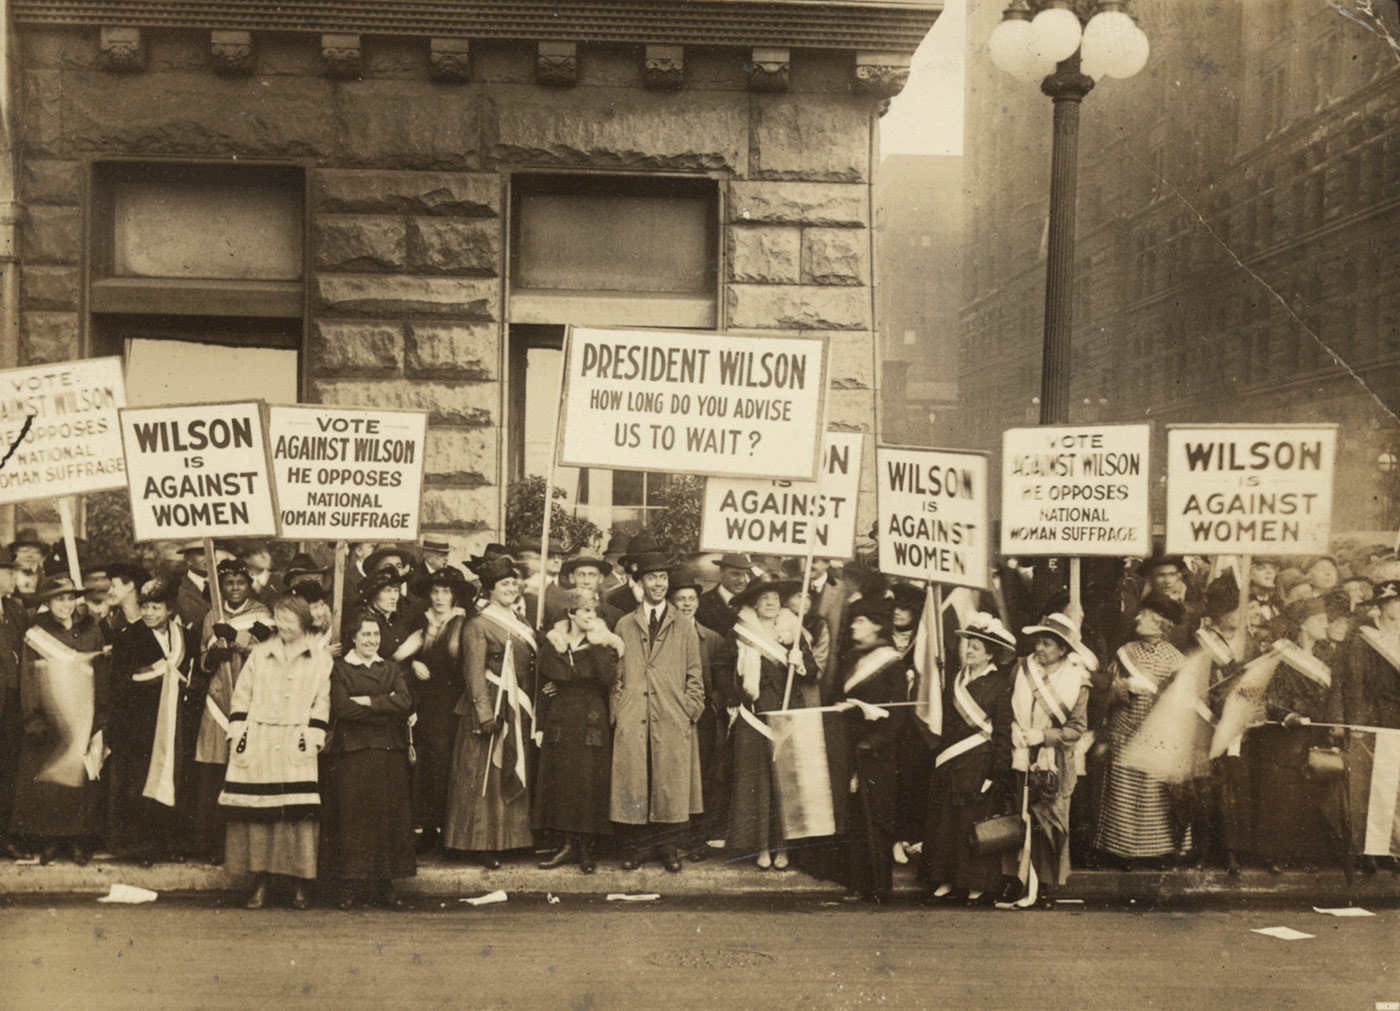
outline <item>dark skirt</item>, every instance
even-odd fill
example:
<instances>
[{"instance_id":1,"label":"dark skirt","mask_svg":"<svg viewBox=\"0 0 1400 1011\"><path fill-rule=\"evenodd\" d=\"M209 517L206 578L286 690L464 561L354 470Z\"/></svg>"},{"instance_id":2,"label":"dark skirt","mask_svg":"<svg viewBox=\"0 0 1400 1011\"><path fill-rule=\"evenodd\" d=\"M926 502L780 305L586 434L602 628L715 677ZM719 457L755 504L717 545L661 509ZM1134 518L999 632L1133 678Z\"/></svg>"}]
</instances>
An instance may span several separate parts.
<instances>
[{"instance_id":1,"label":"dark skirt","mask_svg":"<svg viewBox=\"0 0 1400 1011\"><path fill-rule=\"evenodd\" d=\"M1341 791L1334 781L1312 779L1307 770L1308 749L1331 743L1324 728L1263 726L1252 729L1247 733L1245 753L1251 775L1253 853L1263 860L1314 863L1341 860Z\"/></svg>"},{"instance_id":2,"label":"dark skirt","mask_svg":"<svg viewBox=\"0 0 1400 1011\"><path fill-rule=\"evenodd\" d=\"M732 858L751 856L781 846L783 839L779 793L775 790L771 742L741 718L735 722L732 732L733 777L726 848Z\"/></svg>"},{"instance_id":3,"label":"dark skirt","mask_svg":"<svg viewBox=\"0 0 1400 1011\"><path fill-rule=\"evenodd\" d=\"M924 835L923 858L927 883L931 886L946 884L957 890L990 891L1000 886L1002 873L1000 855L979 858L971 843L973 827L976 822L1004 813L1004 804L998 790L964 792L952 788L962 768L970 768L981 778L991 771L984 746L973 752L954 758L935 770L930 786L927 820Z\"/></svg>"},{"instance_id":4,"label":"dark skirt","mask_svg":"<svg viewBox=\"0 0 1400 1011\"><path fill-rule=\"evenodd\" d=\"M612 757L611 729L606 722L606 711L600 711L602 721L596 728L585 725L559 727L551 722L545 724L545 739L540 749L536 777L533 788L533 826L538 830L599 834L610 833L612 829L610 814Z\"/></svg>"},{"instance_id":5,"label":"dark skirt","mask_svg":"<svg viewBox=\"0 0 1400 1011\"><path fill-rule=\"evenodd\" d=\"M410 769L405 751L371 748L331 755L327 761L327 781L322 794L322 874L346 880L385 880L415 876L416 868L411 800Z\"/></svg>"},{"instance_id":6,"label":"dark skirt","mask_svg":"<svg viewBox=\"0 0 1400 1011\"><path fill-rule=\"evenodd\" d=\"M108 847L114 855L122 857L156 858L171 855L176 849L175 810L142 795L150 760L149 753L124 754L112 753L104 767L103 777L107 780L108 800Z\"/></svg>"},{"instance_id":7,"label":"dark skirt","mask_svg":"<svg viewBox=\"0 0 1400 1011\"><path fill-rule=\"evenodd\" d=\"M76 787L36 781L36 776L45 768L47 758L57 743L52 735L46 733L24 735L16 773L15 799L8 830L14 834L53 838L66 838L102 835L106 822L106 783L101 779Z\"/></svg>"}]
</instances>

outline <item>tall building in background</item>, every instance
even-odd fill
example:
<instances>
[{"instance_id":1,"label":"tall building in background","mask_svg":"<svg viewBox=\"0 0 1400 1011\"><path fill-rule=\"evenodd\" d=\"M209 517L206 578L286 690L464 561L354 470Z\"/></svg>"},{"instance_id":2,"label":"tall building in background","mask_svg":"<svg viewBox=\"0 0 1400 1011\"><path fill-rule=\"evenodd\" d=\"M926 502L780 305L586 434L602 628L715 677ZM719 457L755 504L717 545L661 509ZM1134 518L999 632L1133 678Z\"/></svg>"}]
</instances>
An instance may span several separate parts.
<instances>
[{"instance_id":1,"label":"tall building in background","mask_svg":"<svg viewBox=\"0 0 1400 1011\"><path fill-rule=\"evenodd\" d=\"M959 309L961 304L962 156L896 155L883 160L876 175L877 241L876 293L881 363L881 432L886 441L908 444L935 444L948 438L956 411Z\"/></svg>"},{"instance_id":2,"label":"tall building in background","mask_svg":"<svg viewBox=\"0 0 1400 1011\"><path fill-rule=\"evenodd\" d=\"M1400 279L1400 62L1379 37L1330 6L1305 0L1217 0L1190 19L1165 0L1137 0L1131 6L1154 46L1147 68L1133 80L1102 80L1083 102L1080 137L1072 396L1073 421L1154 421L1160 447L1168 424L1190 422L1337 422L1341 427L1334 526L1338 531L1389 528L1397 524L1395 470L1384 466L1400 444ZM970 0L968 20L966 140L968 206L963 278L961 394L964 443L992 450L1005 427L1037 421L1042 340L1052 105L1035 84L1020 84L994 67L985 48L1004 3Z\"/></svg>"}]
</instances>

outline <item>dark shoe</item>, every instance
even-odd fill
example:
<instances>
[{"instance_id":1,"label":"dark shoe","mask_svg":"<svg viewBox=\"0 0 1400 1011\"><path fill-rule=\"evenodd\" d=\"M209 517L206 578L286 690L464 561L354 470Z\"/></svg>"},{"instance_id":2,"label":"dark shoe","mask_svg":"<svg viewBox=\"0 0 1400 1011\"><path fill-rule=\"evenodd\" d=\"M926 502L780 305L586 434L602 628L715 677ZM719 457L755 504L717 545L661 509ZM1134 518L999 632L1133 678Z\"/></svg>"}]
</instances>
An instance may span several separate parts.
<instances>
[{"instance_id":1,"label":"dark shoe","mask_svg":"<svg viewBox=\"0 0 1400 1011\"><path fill-rule=\"evenodd\" d=\"M407 906L405 900L398 894L390 881L385 881L380 884L379 891L379 904L385 908L395 910L404 910Z\"/></svg>"},{"instance_id":2,"label":"dark shoe","mask_svg":"<svg viewBox=\"0 0 1400 1011\"><path fill-rule=\"evenodd\" d=\"M962 905L966 900L967 892L955 889L940 895L936 895L931 892L925 894L921 900L921 904L931 907Z\"/></svg>"},{"instance_id":3,"label":"dark shoe","mask_svg":"<svg viewBox=\"0 0 1400 1011\"><path fill-rule=\"evenodd\" d=\"M245 905L247 909L255 910L263 908L266 902L267 894L267 886L266 882L259 882Z\"/></svg>"},{"instance_id":4,"label":"dark shoe","mask_svg":"<svg viewBox=\"0 0 1400 1011\"><path fill-rule=\"evenodd\" d=\"M538 862L539 869L552 869L574 861L576 853L573 841L568 841L561 849L545 860Z\"/></svg>"},{"instance_id":5,"label":"dark shoe","mask_svg":"<svg viewBox=\"0 0 1400 1011\"><path fill-rule=\"evenodd\" d=\"M678 873L682 871L682 864L677 850L673 847L668 847L663 853L661 861L666 870L671 873Z\"/></svg>"},{"instance_id":6,"label":"dark shoe","mask_svg":"<svg viewBox=\"0 0 1400 1011\"><path fill-rule=\"evenodd\" d=\"M1226 872L1227 876L1232 877L1239 877L1241 873L1241 866L1236 856L1232 852L1228 857Z\"/></svg>"},{"instance_id":7,"label":"dark shoe","mask_svg":"<svg viewBox=\"0 0 1400 1011\"><path fill-rule=\"evenodd\" d=\"M871 904L883 904L889 901L889 896L882 892L867 892L859 894L860 902Z\"/></svg>"},{"instance_id":8,"label":"dark shoe","mask_svg":"<svg viewBox=\"0 0 1400 1011\"><path fill-rule=\"evenodd\" d=\"M579 838L577 846L579 864L582 873L590 875L596 873L596 863L593 858L590 842L585 838Z\"/></svg>"},{"instance_id":9,"label":"dark shoe","mask_svg":"<svg viewBox=\"0 0 1400 1011\"><path fill-rule=\"evenodd\" d=\"M0 854L9 859L14 860L26 859L30 855L20 846L13 840L9 838L4 838L0 840Z\"/></svg>"},{"instance_id":10,"label":"dark shoe","mask_svg":"<svg viewBox=\"0 0 1400 1011\"><path fill-rule=\"evenodd\" d=\"M72 859L77 866L85 866L89 863L92 853L90 847L85 844L75 842L71 848Z\"/></svg>"},{"instance_id":11,"label":"dark shoe","mask_svg":"<svg viewBox=\"0 0 1400 1011\"><path fill-rule=\"evenodd\" d=\"M501 864L499 857L492 853L484 853L481 857L481 862L484 869L491 870L495 870L500 868Z\"/></svg>"},{"instance_id":12,"label":"dark shoe","mask_svg":"<svg viewBox=\"0 0 1400 1011\"><path fill-rule=\"evenodd\" d=\"M304 910L308 908L309 902L304 885L298 883L295 887L294 896L292 902L293 909Z\"/></svg>"},{"instance_id":13,"label":"dark shoe","mask_svg":"<svg viewBox=\"0 0 1400 1011\"><path fill-rule=\"evenodd\" d=\"M425 855L431 853L437 848L440 838L440 832L436 829L426 829L419 836L415 844L415 852L420 855Z\"/></svg>"},{"instance_id":14,"label":"dark shoe","mask_svg":"<svg viewBox=\"0 0 1400 1011\"><path fill-rule=\"evenodd\" d=\"M621 869L627 871L634 871L638 869L641 863L640 859L635 853L624 858L621 863Z\"/></svg>"},{"instance_id":15,"label":"dark shoe","mask_svg":"<svg viewBox=\"0 0 1400 1011\"><path fill-rule=\"evenodd\" d=\"M337 902L337 908L343 911L349 911L353 909L355 902L355 897L354 892L348 888L342 891Z\"/></svg>"},{"instance_id":16,"label":"dark shoe","mask_svg":"<svg viewBox=\"0 0 1400 1011\"><path fill-rule=\"evenodd\" d=\"M59 858L59 850L57 844L48 844L43 847L40 856L40 864L45 866L50 864Z\"/></svg>"},{"instance_id":17,"label":"dark shoe","mask_svg":"<svg viewBox=\"0 0 1400 1011\"><path fill-rule=\"evenodd\" d=\"M692 862L704 862L710 857L710 848L707 843L702 843L690 851L687 858Z\"/></svg>"},{"instance_id":18,"label":"dark shoe","mask_svg":"<svg viewBox=\"0 0 1400 1011\"><path fill-rule=\"evenodd\" d=\"M966 898L965 903L966 907L971 908L982 908L987 909L994 908L996 903L996 896L991 892L985 892L976 898Z\"/></svg>"},{"instance_id":19,"label":"dark shoe","mask_svg":"<svg viewBox=\"0 0 1400 1011\"><path fill-rule=\"evenodd\" d=\"M1035 903L1035 908L1043 910L1052 911L1057 908L1056 901L1052 895L1042 894L1037 899Z\"/></svg>"}]
</instances>

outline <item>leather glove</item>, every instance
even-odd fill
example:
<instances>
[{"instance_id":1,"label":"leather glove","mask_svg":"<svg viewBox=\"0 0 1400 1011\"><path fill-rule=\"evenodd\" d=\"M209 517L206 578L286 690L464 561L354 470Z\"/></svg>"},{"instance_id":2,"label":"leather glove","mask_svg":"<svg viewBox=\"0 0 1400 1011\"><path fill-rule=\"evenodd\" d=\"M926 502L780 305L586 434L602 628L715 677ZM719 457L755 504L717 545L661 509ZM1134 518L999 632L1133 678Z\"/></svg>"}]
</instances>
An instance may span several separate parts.
<instances>
[{"instance_id":1,"label":"leather glove","mask_svg":"<svg viewBox=\"0 0 1400 1011\"><path fill-rule=\"evenodd\" d=\"M264 642L271 638L275 631L259 621L253 624L249 630L250 634L259 642Z\"/></svg>"},{"instance_id":2,"label":"leather glove","mask_svg":"<svg viewBox=\"0 0 1400 1011\"><path fill-rule=\"evenodd\" d=\"M237 632L230 624L221 622L214 625L213 630L215 636L228 642L232 642L237 636Z\"/></svg>"}]
</instances>

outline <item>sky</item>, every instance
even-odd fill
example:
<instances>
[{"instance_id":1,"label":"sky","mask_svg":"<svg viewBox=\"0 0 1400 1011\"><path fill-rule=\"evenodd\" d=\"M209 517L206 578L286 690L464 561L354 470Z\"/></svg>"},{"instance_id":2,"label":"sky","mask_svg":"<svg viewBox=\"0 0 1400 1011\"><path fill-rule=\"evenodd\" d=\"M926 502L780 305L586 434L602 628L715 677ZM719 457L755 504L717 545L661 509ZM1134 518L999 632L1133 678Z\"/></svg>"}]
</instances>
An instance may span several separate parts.
<instances>
[{"instance_id":1,"label":"sky","mask_svg":"<svg viewBox=\"0 0 1400 1011\"><path fill-rule=\"evenodd\" d=\"M881 159L894 154L958 155L962 154L965 0L945 0L945 9L912 58L909 82L881 121Z\"/></svg>"}]
</instances>

